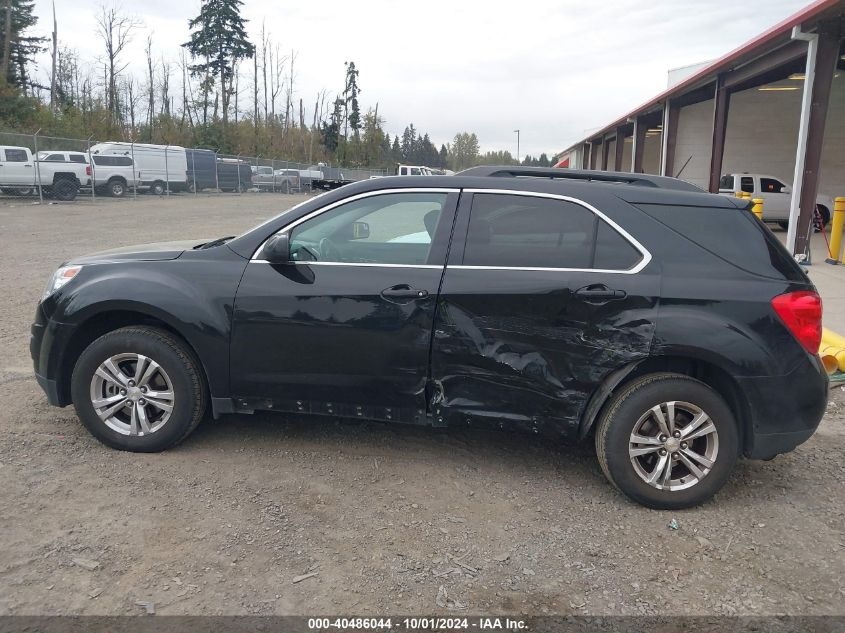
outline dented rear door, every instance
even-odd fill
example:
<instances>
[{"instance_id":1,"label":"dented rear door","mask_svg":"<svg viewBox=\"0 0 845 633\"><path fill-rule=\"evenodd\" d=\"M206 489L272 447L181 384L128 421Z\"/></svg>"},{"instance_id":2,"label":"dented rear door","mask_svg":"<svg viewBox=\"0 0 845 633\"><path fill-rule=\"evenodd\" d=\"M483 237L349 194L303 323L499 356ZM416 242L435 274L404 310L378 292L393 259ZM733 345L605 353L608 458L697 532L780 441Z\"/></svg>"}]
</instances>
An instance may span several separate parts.
<instances>
[{"instance_id":1,"label":"dented rear door","mask_svg":"<svg viewBox=\"0 0 845 633\"><path fill-rule=\"evenodd\" d=\"M453 242L438 301L432 348L432 413L444 424L516 425L535 430L574 434L589 397L609 371L648 355L654 331L660 278L658 267L648 252L617 223L598 212L590 235L591 214L598 209L560 196L547 195L543 201L527 200L525 192L476 193L462 196Z\"/></svg>"}]
</instances>

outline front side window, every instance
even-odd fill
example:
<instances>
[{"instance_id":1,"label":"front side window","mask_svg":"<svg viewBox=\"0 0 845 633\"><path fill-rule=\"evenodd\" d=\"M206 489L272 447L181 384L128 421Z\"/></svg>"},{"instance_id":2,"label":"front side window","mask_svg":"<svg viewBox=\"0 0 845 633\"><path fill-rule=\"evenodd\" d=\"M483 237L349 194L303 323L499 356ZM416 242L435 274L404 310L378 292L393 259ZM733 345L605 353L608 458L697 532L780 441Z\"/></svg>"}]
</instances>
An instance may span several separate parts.
<instances>
[{"instance_id":1,"label":"front side window","mask_svg":"<svg viewBox=\"0 0 845 633\"><path fill-rule=\"evenodd\" d=\"M626 270L633 268L643 255L614 228L590 210L576 203L557 199L505 194L476 194L473 199L463 261L463 265L517 268L548 268Z\"/></svg>"},{"instance_id":2,"label":"front side window","mask_svg":"<svg viewBox=\"0 0 845 633\"><path fill-rule=\"evenodd\" d=\"M338 206L294 227L290 235L291 260L305 262L362 263L419 265L426 264L435 231L446 203L447 193L395 193L370 196Z\"/></svg>"},{"instance_id":3,"label":"front side window","mask_svg":"<svg viewBox=\"0 0 845 633\"><path fill-rule=\"evenodd\" d=\"M6 157L6 161L11 162L27 162L28 159L26 150L13 149L7 148L5 151Z\"/></svg>"},{"instance_id":4,"label":"front side window","mask_svg":"<svg viewBox=\"0 0 845 633\"><path fill-rule=\"evenodd\" d=\"M767 178L763 177L761 180L761 191L764 193L781 193L782 188L785 186L782 182L772 178Z\"/></svg>"},{"instance_id":5,"label":"front side window","mask_svg":"<svg viewBox=\"0 0 845 633\"><path fill-rule=\"evenodd\" d=\"M732 175L723 175L720 180L719 187L721 189L726 189L733 190L734 184L734 179Z\"/></svg>"}]
</instances>

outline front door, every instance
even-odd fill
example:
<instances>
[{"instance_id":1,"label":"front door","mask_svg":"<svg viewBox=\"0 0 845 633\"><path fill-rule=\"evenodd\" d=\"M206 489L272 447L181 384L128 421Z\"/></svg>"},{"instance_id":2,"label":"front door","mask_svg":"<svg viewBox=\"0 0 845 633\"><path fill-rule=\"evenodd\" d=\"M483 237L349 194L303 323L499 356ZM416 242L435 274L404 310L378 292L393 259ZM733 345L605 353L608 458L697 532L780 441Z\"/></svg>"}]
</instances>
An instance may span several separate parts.
<instances>
[{"instance_id":1,"label":"front door","mask_svg":"<svg viewBox=\"0 0 845 633\"><path fill-rule=\"evenodd\" d=\"M648 355L654 329L660 279L656 264L649 266L650 255L629 237L623 235L592 208L559 196L513 193L475 193L470 201L464 195L438 304L432 352L433 410L449 424L512 425L567 435L574 433L590 395L611 371ZM458 245L464 234L466 238L462 256ZM626 204L614 198L612 204Z\"/></svg>"},{"instance_id":2,"label":"front door","mask_svg":"<svg viewBox=\"0 0 845 633\"><path fill-rule=\"evenodd\" d=\"M4 157L4 150L0 150L0 182L4 185L26 185L31 186L35 184L35 171L34 162L27 151L23 149L11 148L6 148Z\"/></svg>"},{"instance_id":3,"label":"front door","mask_svg":"<svg viewBox=\"0 0 845 633\"><path fill-rule=\"evenodd\" d=\"M760 198L764 200L763 209L763 215L766 220L787 220L789 216L790 205L791 201L791 193L783 193L782 190L786 185L782 182L773 178L762 176L760 179Z\"/></svg>"},{"instance_id":4,"label":"front door","mask_svg":"<svg viewBox=\"0 0 845 633\"><path fill-rule=\"evenodd\" d=\"M231 347L231 386L240 406L408 422L425 422L430 344L435 304L444 266L458 194L455 190L378 191L337 203L286 226L291 246L291 263L278 265L252 260L247 267L237 293Z\"/></svg>"}]
</instances>

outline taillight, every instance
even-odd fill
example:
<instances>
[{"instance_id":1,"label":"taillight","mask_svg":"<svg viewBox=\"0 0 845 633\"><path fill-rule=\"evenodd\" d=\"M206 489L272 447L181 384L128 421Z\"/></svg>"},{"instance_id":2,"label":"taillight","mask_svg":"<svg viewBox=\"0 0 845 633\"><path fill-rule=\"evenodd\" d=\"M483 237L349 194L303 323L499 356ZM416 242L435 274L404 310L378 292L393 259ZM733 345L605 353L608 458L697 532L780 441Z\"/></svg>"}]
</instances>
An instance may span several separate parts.
<instances>
[{"instance_id":1,"label":"taillight","mask_svg":"<svg viewBox=\"0 0 845 633\"><path fill-rule=\"evenodd\" d=\"M91 176L92 174L92 169L90 165L86 166L86 174L87 176Z\"/></svg>"},{"instance_id":2,"label":"taillight","mask_svg":"<svg viewBox=\"0 0 845 633\"><path fill-rule=\"evenodd\" d=\"M806 350L812 354L817 354L820 346L822 333L822 300L815 291L796 291L776 296L771 301L772 307L790 331Z\"/></svg>"}]
</instances>

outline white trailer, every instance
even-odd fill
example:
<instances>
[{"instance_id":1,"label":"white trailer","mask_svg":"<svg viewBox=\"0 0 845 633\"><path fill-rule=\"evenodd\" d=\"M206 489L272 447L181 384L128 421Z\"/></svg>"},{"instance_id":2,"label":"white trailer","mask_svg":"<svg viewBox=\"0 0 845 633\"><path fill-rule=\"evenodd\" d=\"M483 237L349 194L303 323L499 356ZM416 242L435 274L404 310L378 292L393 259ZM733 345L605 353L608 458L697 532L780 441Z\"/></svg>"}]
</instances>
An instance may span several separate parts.
<instances>
[{"instance_id":1,"label":"white trailer","mask_svg":"<svg viewBox=\"0 0 845 633\"><path fill-rule=\"evenodd\" d=\"M105 142L91 146L90 151L93 156L99 155L110 156L126 156L132 159L139 188L158 195L168 192L187 191L187 175L188 169L185 148L176 145L135 144L120 142Z\"/></svg>"}]
</instances>

